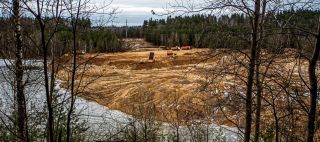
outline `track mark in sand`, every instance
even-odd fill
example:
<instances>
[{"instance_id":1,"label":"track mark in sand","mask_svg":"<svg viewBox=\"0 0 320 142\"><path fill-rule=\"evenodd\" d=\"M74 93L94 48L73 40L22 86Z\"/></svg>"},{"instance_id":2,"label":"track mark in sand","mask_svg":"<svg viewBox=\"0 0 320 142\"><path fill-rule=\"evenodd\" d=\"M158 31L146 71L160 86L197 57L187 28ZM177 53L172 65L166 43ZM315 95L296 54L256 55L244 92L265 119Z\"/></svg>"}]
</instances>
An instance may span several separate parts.
<instances>
[{"instance_id":1,"label":"track mark in sand","mask_svg":"<svg viewBox=\"0 0 320 142\"><path fill-rule=\"evenodd\" d=\"M88 69L85 74L87 79L99 77L95 82L86 87L91 89L86 91L90 94L86 97L112 109L116 109L131 114L139 113L134 111L134 107L141 105L155 105L156 118L160 121L171 121L166 118L167 116L174 117L175 110L171 108L163 109L163 106L168 106L171 104L178 104L183 112L190 111L189 114L193 114L191 111L199 111L201 107L188 105L196 105L198 104L189 102L200 102L196 100L192 101L192 98L198 98L198 93L193 91L198 86L198 82L195 82L193 76L200 76L200 74L193 69L203 59L197 54L192 53L207 51L207 49L197 49L193 50L177 52L177 58L172 58L167 56L167 51L154 51L156 56L156 62L147 62L148 58L149 52L131 52L99 55L99 58L91 62ZM81 58L84 59L90 57L94 55L85 55ZM196 79L201 79L200 77Z\"/></svg>"}]
</instances>

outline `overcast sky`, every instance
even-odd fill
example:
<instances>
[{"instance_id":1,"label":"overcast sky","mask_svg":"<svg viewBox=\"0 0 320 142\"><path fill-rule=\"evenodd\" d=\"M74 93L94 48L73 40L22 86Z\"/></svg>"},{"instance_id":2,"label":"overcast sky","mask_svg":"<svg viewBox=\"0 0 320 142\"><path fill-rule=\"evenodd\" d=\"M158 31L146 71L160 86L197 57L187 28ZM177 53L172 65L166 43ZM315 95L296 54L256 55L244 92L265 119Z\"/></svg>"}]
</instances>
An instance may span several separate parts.
<instances>
[{"instance_id":1,"label":"overcast sky","mask_svg":"<svg viewBox=\"0 0 320 142\"><path fill-rule=\"evenodd\" d=\"M152 17L153 18L160 18L160 17L152 15L150 10L156 10L154 11L159 12L163 11L163 9L167 7L168 3L174 0L113 0L113 3L110 5L113 7L119 8L119 14L117 14L114 24L115 25L125 25L126 18L128 21L128 25L142 25L144 20L146 20Z\"/></svg>"}]
</instances>

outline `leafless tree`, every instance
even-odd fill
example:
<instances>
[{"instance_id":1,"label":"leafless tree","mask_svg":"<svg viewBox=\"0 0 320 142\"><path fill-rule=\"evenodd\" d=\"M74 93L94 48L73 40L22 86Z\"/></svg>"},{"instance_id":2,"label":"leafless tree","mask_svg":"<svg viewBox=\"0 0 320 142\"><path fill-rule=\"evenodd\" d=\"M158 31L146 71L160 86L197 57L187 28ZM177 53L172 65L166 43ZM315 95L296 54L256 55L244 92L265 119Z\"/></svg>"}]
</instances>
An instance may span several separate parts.
<instances>
[{"instance_id":1,"label":"leafless tree","mask_svg":"<svg viewBox=\"0 0 320 142\"><path fill-rule=\"evenodd\" d=\"M26 100L24 92L24 84L23 77L24 72L22 60L23 52L22 34L21 30L20 15L21 15L20 11L20 0L14 0L13 3L13 16L15 28L16 49L15 73L16 77L16 94L18 110L17 113L18 120L17 118L18 128L18 135L20 140L19 141L25 142L29 141L28 138L27 117L26 104Z\"/></svg>"},{"instance_id":2,"label":"leafless tree","mask_svg":"<svg viewBox=\"0 0 320 142\"><path fill-rule=\"evenodd\" d=\"M224 10L227 12L234 11L245 14L250 19L248 24L250 25L251 32L249 42L251 45L249 53L240 51L240 53L245 53L249 60L248 63L244 63L247 69L247 75L245 81L245 98L244 98L246 106L245 108L246 116L246 123L244 137L244 141L248 142L250 141L251 133L252 114L254 107L253 97L256 97L256 101L255 126L255 135L254 141L258 141L260 136L260 126L261 106L261 102L265 97L261 96L265 87L264 83L268 70L263 69L262 71L260 68L262 62L261 55L262 48L267 48L264 42L264 38L270 36L264 33L265 29L264 24L266 19L265 18L270 18L270 15L274 14L274 17L276 12L285 10L293 7L298 9L300 8L304 8L313 4L317 4L313 1L285 1L279 2L272 0L254 0L250 1L238 0L214 1L208 0L200 1L190 1L186 2L177 0L171 5L174 10L168 9L169 14L174 13L186 14L195 13L215 13L220 12ZM268 59L270 61L266 61L268 67L274 61ZM283 33L270 33L274 35ZM312 113L315 108L309 111ZM282 23L286 25L286 22ZM316 76L312 76L313 79ZM313 56L317 56L316 54ZM283 25L280 26L284 27Z\"/></svg>"},{"instance_id":3,"label":"leafless tree","mask_svg":"<svg viewBox=\"0 0 320 142\"><path fill-rule=\"evenodd\" d=\"M317 63L319 58L320 46L320 20L319 22L318 33L315 35L317 40L316 43L316 45L313 52L312 57L309 62L308 72L309 72L310 96L310 109L308 115L308 133L307 140L308 142L312 142L314 141L315 129L315 125L316 115L318 100L318 83L316 71L317 67Z\"/></svg>"}]
</instances>

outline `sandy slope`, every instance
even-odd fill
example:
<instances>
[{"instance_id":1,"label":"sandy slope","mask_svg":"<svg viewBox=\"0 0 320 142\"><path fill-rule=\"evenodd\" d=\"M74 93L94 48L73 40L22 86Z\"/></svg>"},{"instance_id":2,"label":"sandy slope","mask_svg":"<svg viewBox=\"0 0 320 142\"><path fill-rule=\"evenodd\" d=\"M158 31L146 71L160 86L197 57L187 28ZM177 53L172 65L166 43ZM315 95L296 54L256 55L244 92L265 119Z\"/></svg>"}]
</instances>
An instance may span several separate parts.
<instances>
[{"instance_id":1,"label":"sandy slope","mask_svg":"<svg viewBox=\"0 0 320 142\"><path fill-rule=\"evenodd\" d=\"M245 92L246 66L248 63L248 59L244 54L248 51L235 51L200 49L196 49L189 51L177 51L175 57L169 57L166 50L153 49L156 55L155 62L148 62L148 56L151 51L118 53L112 54L86 54L79 57L79 62L86 63L86 67L83 72L79 72L78 79L82 78L80 87L81 96L89 100L93 100L102 105L130 114L149 118L167 122L188 122L200 119L204 122L221 124L225 124L229 126L236 124L240 127L244 125L244 105L243 92ZM301 77L306 79L307 67L307 63L303 58L300 62L300 77L296 55L293 50L288 49L282 54L273 54L263 51L261 72L269 70L265 76L266 86L263 96L264 96L261 121L263 129L273 124L272 102L275 103L278 112L278 116L286 115L287 111L287 99L298 99L308 105L308 102L303 94L289 98L282 85L288 85L284 88L290 92L297 90L302 91L306 89L301 81ZM296 107L293 117L298 121L297 125L304 123L306 119L305 115L298 104L291 104ZM59 71L58 75L61 80L67 81L68 75L68 71L64 69ZM71 57L66 55L61 62L66 62ZM272 65L268 67L270 59L274 59ZM290 120L282 119L284 124ZM303 134L304 130L303 128L299 134Z\"/></svg>"}]
</instances>

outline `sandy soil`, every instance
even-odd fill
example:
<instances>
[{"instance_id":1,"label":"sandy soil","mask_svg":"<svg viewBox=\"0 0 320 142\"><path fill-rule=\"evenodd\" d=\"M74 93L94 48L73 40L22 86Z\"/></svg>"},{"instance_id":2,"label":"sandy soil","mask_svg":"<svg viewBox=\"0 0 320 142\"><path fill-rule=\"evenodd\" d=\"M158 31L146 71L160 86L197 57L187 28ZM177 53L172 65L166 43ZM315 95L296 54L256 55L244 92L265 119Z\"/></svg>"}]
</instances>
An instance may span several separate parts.
<instances>
[{"instance_id":1,"label":"sandy soil","mask_svg":"<svg viewBox=\"0 0 320 142\"><path fill-rule=\"evenodd\" d=\"M119 110L128 114L144 117L149 117L158 121L187 123L190 121L199 120L210 123L214 122L220 124L231 126L243 127L244 123L244 101L245 83L247 72L248 57L244 55L249 51L236 51L200 49L196 49L184 51L174 51L175 56L167 56L168 51L155 48L150 51L117 53L113 54L90 54L80 55L77 61L84 65L83 72L79 71L77 77L80 83L79 88L80 95L86 99L94 101L109 108ZM286 116L288 111L288 107L286 103L288 99L296 99L292 113L292 119L300 123L305 123L306 116L302 109L297 102L299 101L308 104L308 101L304 94L295 94L295 96L288 97L288 92L293 92L299 90L306 90L301 78L307 79L307 63L305 59L298 60L294 51L288 49L280 54L271 54L265 51L262 52L261 72L264 73L268 68L268 72L265 75L265 88L263 94L264 99L263 104L261 120L262 129L266 130L267 127L274 124L273 119L274 115L272 107L276 107L278 117ZM67 83L70 74L66 68L58 72L59 78ZM148 59L150 52L155 52L155 61L149 61ZM61 59L61 62L70 62L70 56L67 55ZM281 119L281 125L283 125L291 120ZM306 131L301 129L301 134ZM271 65L268 64L272 61Z\"/></svg>"},{"instance_id":2,"label":"sandy soil","mask_svg":"<svg viewBox=\"0 0 320 142\"><path fill-rule=\"evenodd\" d=\"M154 115L157 120L168 122L179 120L184 121L198 119L202 119L208 116L212 113L212 108L206 104L213 106L218 99L209 95L203 95L200 90L202 84L207 81L205 67L218 63L208 59L210 53L210 49L198 49L179 51L173 51L177 55L171 56L167 56L167 50L153 49L155 54L155 61L148 61L150 51L138 52L130 52L110 54L86 54L80 56L79 62L86 62L86 68L83 74L81 82L83 91L82 96L87 99L95 101L110 108L122 111L134 115L139 115L149 113ZM60 70L58 74L60 79L66 81L70 74L65 70ZM69 55L65 55L64 60L68 59Z\"/></svg>"}]
</instances>

